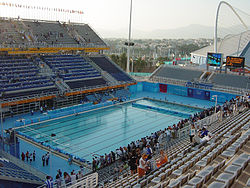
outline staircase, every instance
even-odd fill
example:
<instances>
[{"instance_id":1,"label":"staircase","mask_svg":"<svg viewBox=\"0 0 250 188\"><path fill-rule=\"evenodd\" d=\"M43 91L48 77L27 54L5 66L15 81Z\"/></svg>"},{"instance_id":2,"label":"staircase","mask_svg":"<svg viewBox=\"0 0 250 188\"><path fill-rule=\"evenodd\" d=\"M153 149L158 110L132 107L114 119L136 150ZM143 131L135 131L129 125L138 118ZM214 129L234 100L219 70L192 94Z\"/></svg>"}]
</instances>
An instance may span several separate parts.
<instances>
[{"instance_id":1,"label":"staircase","mask_svg":"<svg viewBox=\"0 0 250 188\"><path fill-rule=\"evenodd\" d=\"M56 85L60 92L61 93L63 94L70 90L69 86L61 79L60 78L56 78L55 85Z\"/></svg>"},{"instance_id":2,"label":"staircase","mask_svg":"<svg viewBox=\"0 0 250 188\"><path fill-rule=\"evenodd\" d=\"M67 30L70 36L76 40L76 42L80 43L78 44L86 43L86 42L82 37L82 35L81 37L73 27L72 25L66 24L64 26Z\"/></svg>"},{"instance_id":3,"label":"staircase","mask_svg":"<svg viewBox=\"0 0 250 188\"><path fill-rule=\"evenodd\" d=\"M35 58L37 59L33 60L35 63L39 68L39 74L43 76L47 76L52 77L50 76L55 76L55 74L51 68L43 61L39 58Z\"/></svg>"},{"instance_id":4,"label":"staircase","mask_svg":"<svg viewBox=\"0 0 250 188\"><path fill-rule=\"evenodd\" d=\"M104 79L109 81L110 85L114 85L112 86L117 85L118 85L118 81L111 76L108 72L104 71L102 71L101 74L102 75Z\"/></svg>"},{"instance_id":5,"label":"staircase","mask_svg":"<svg viewBox=\"0 0 250 188\"><path fill-rule=\"evenodd\" d=\"M19 21L18 22L14 22L14 23L16 26L17 29L18 27L18 32L28 40L28 42L36 42L36 39L33 34L29 27L28 27L23 23L25 22ZM20 32L21 31L23 32Z\"/></svg>"},{"instance_id":6,"label":"staircase","mask_svg":"<svg viewBox=\"0 0 250 188\"><path fill-rule=\"evenodd\" d=\"M162 65L156 69L151 75L149 79L149 80L153 78L156 73L160 71L160 69L165 65Z\"/></svg>"},{"instance_id":7,"label":"staircase","mask_svg":"<svg viewBox=\"0 0 250 188\"><path fill-rule=\"evenodd\" d=\"M212 77L213 77L215 73L213 71L207 79L207 81L210 81Z\"/></svg>"}]
</instances>

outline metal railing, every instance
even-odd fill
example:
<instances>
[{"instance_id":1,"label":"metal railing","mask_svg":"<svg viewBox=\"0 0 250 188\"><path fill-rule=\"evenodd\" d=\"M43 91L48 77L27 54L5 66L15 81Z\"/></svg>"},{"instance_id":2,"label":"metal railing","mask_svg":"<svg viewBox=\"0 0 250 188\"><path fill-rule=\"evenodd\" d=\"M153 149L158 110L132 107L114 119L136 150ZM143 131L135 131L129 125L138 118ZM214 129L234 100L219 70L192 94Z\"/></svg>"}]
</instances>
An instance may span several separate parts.
<instances>
[{"instance_id":1,"label":"metal railing","mask_svg":"<svg viewBox=\"0 0 250 188\"><path fill-rule=\"evenodd\" d=\"M250 91L250 89L237 88L233 87L218 85L212 85L214 86L210 89L209 90L224 92L230 93L237 94L241 95L245 93L249 93ZM157 76L153 76L150 80L150 81L154 82L170 84L182 86L186 86L187 81L175 79L170 78L166 78ZM195 88L204 89L204 87L202 86L197 85Z\"/></svg>"},{"instance_id":2,"label":"metal railing","mask_svg":"<svg viewBox=\"0 0 250 188\"><path fill-rule=\"evenodd\" d=\"M161 83L173 84L174 85L186 86L186 81L182 80L175 79L169 78L165 78L157 76L155 76L151 78L151 81Z\"/></svg>"},{"instance_id":3,"label":"metal railing","mask_svg":"<svg viewBox=\"0 0 250 188\"><path fill-rule=\"evenodd\" d=\"M94 172L96 173L93 173L86 175L80 179L76 180L76 182L70 182L66 184L57 185L57 183L54 183L55 188L56 187L64 188L68 187L66 188L92 188L97 187L98 183L98 173ZM44 185L37 187L40 188L46 188L46 187L45 183Z\"/></svg>"},{"instance_id":4,"label":"metal railing","mask_svg":"<svg viewBox=\"0 0 250 188\"><path fill-rule=\"evenodd\" d=\"M39 177L42 180L44 180L46 176L46 174L43 174L45 173L38 171L40 170L37 170L30 165L26 163L7 153L2 150L0 150L0 155L6 158L13 163L18 166L22 168L28 172L29 172L35 176Z\"/></svg>"},{"instance_id":5,"label":"metal railing","mask_svg":"<svg viewBox=\"0 0 250 188\"><path fill-rule=\"evenodd\" d=\"M168 135L166 139L161 143L160 142L160 146L158 150L156 150L153 156L154 160L155 159L159 157L159 151L162 150L168 150L169 147L179 143L178 141L182 141L182 140L187 138L189 134L190 126L187 122L184 127L174 132L174 134L172 134ZM128 176L129 178L130 173L128 169L126 169L121 172L118 171L118 172L103 180L103 181L99 184L104 185L104 182L108 182L108 184L112 183L112 180L115 179L122 179L125 174L127 178ZM152 171L152 172L140 179L138 179L138 182L144 179L155 172L155 170Z\"/></svg>"},{"instance_id":6,"label":"metal railing","mask_svg":"<svg viewBox=\"0 0 250 188\"><path fill-rule=\"evenodd\" d=\"M81 44L77 44L62 43L64 42L57 44L51 44L44 42L28 42L24 44L0 44L0 48L22 48L22 50L28 50L28 48L62 48L107 48L108 46L104 44L87 43Z\"/></svg>"}]
</instances>

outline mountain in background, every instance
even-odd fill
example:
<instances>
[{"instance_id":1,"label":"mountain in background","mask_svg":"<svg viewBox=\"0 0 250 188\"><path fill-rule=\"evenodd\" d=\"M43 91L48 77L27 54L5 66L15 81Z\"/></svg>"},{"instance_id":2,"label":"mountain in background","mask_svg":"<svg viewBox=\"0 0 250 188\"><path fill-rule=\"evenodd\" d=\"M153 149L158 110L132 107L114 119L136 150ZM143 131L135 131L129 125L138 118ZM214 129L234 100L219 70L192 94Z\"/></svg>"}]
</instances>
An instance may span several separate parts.
<instances>
[{"instance_id":1,"label":"mountain in background","mask_svg":"<svg viewBox=\"0 0 250 188\"><path fill-rule=\"evenodd\" d=\"M192 24L194 25L189 25L187 26L174 29L169 29L163 30L161 29L149 31L136 30L132 30L132 38L135 39L179 39L181 38L186 39L190 38L194 39L199 38L213 38L214 36L214 27L212 26L208 26L200 25ZM128 36L128 29L126 28L123 28L116 30L96 29L102 38L127 38ZM232 28L219 28L218 34L219 33L223 33L224 35L232 30ZM233 31L236 31L235 28L237 28L235 25ZM240 30L236 32L240 33Z\"/></svg>"}]
</instances>

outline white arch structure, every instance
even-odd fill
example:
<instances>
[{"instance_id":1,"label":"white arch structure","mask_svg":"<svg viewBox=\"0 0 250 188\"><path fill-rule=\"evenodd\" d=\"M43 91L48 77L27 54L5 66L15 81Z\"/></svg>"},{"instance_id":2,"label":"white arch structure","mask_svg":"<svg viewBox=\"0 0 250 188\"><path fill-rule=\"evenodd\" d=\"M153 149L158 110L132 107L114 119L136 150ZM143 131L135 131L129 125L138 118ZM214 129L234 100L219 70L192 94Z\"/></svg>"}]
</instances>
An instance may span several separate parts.
<instances>
[{"instance_id":1,"label":"white arch structure","mask_svg":"<svg viewBox=\"0 0 250 188\"><path fill-rule=\"evenodd\" d=\"M246 29L248 29L247 25L244 22L234 8L228 3L224 1L220 1L220 2L217 8L216 17L215 27L214 40L214 51L216 54L218 50L217 47L218 40L217 39L217 32L218 20L220 8L222 4L224 4L228 6L238 18L239 20Z\"/></svg>"}]
</instances>

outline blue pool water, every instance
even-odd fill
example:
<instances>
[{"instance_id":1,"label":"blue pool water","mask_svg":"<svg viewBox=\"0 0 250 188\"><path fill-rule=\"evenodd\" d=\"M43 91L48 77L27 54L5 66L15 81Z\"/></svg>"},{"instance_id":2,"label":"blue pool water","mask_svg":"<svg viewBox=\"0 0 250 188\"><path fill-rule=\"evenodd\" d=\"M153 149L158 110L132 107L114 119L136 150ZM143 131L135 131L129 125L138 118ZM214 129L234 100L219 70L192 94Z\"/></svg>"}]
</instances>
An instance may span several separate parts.
<instances>
[{"instance_id":1,"label":"blue pool water","mask_svg":"<svg viewBox=\"0 0 250 188\"><path fill-rule=\"evenodd\" d=\"M170 113L165 113L138 108L132 106L132 103L129 103L121 105L117 105L110 107L65 118L50 121L17 129L17 131L30 137L36 139L40 142L44 142L69 153L73 154L73 155L87 160L91 160L93 154L103 155L122 146L125 146L132 141L134 141L143 137L149 135L153 132L160 130L179 122L180 120L184 118ZM175 105L168 103L149 100L139 100L135 103L166 109L170 111L173 110L179 112L184 112L191 115L202 110L201 109L188 107L180 105ZM51 141L51 134L55 134Z\"/></svg>"}]
</instances>

